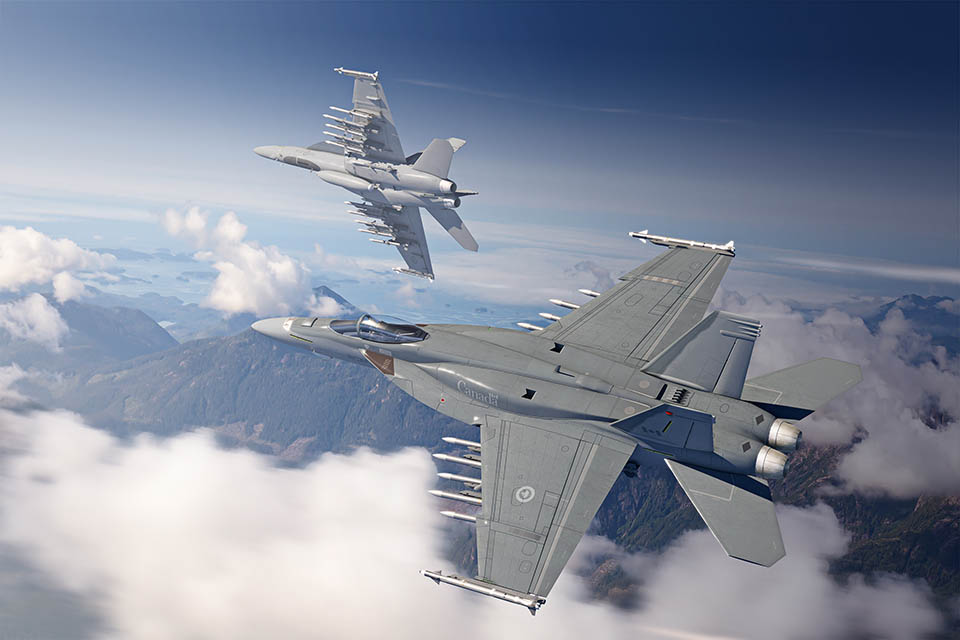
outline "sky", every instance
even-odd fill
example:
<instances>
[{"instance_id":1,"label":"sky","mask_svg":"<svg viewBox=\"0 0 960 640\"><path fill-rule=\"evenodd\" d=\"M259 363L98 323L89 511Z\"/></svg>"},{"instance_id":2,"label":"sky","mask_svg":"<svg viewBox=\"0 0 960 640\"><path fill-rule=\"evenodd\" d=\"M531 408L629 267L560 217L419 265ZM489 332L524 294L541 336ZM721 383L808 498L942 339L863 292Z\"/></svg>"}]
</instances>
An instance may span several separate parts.
<instances>
[{"instance_id":1,"label":"sky","mask_svg":"<svg viewBox=\"0 0 960 640\"><path fill-rule=\"evenodd\" d=\"M573 4L31 3L0 2L0 223L34 227L52 237L67 236L86 248L191 251L195 248L164 233L158 221L169 208L184 212L195 205L215 217L234 210L258 246L274 245L308 265L315 283L331 282L369 306L401 288L424 290L378 306L440 309L439 300L466 291L474 303L522 303L530 290L546 294L555 272L580 274L571 284L594 285L577 264L588 262L615 275L656 254L626 237L633 229L710 241L736 240L740 251L731 278L743 287L761 288L751 272L778 273L786 277L776 285L801 297L954 292L960 282L958 198L958 5L949 3L765 4L647 3L595 6ZM351 82L331 71L340 66L379 71L407 153L413 153L435 137L459 136L469 141L455 159L450 177L481 194L465 201L459 212L481 244L480 254L465 253L430 219L426 223L438 280L430 285L382 277L400 258L355 234L342 202L348 194L292 167L270 162L251 153L259 144L311 144L321 139L323 111L348 104ZM152 284L176 295L176 280L157 277ZM188 286L185 300L203 295Z\"/></svg>"}]
</instances>

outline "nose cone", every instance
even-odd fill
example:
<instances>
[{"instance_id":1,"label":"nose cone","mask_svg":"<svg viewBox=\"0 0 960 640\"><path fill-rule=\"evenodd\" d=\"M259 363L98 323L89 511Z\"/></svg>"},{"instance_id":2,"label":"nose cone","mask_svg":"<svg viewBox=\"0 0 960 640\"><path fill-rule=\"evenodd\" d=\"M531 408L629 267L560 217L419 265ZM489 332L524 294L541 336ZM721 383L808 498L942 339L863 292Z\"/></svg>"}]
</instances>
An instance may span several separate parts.
<instances>
[{"instance_id":1,"label":"nose cone","mask_svg":"<svg viewBox=\"0 0 960 640\"><path fill-rule=\"evenodd\" d=\"M283 340L289 336L288 332L284 329L283 325L286 320L285 318L270 318L254 322L251 327L254 331L271 338L279 340Z\"/></svg>"},{"instance_id":2,"label":"nose cone","mask_svg":"<svg viewBox=\"0 0 960 640\"><path fill-rule=\"evenodd\" d=\"M264 157L273 160L277 160L280 155L280 146L274 145L269 145L265 146L255 147L254 152L262 157Z\"/></svg>"}]
</instances>

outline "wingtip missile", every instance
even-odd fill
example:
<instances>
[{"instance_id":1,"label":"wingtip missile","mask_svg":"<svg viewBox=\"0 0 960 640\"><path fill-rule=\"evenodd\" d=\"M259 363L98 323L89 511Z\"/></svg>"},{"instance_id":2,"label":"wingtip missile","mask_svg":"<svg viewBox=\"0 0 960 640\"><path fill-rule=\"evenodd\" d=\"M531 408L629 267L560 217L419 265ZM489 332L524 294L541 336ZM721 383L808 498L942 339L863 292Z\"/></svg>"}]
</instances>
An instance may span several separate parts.
<instances>
[{"instance_id":1,"label":"wingtip missile","mask_svg":"<svg viewBox=\"0 0 960 640\"><path fill-rule=\"evenodd\" d=\"M341 67L338 67L333 70L342 75L346 75L351 77L368 80L375 82L378 80L379 71L372 73L352 70Z\"/></svg>"},{"instance_id":2,"label":"wingtip missile","mask_svg":"<svg viewBox=\"0 0 960 640\"><path fill-rule=\"evenodd\" d=\"M537 611L547 600L543 597L535 594L518 592L492 583L461 577L454 574L444 574L439 571L421 570L420 574L432 580L437 584L443 583L508 602L521 605L527 608L534 616Z\"/></svg>"},{"instance_id":3,"label":"wingtip missile","mask_svg":"<svg viewBox=\"0 0 960 640\"><path fill-rule=\"evenodd\" d=\"M640 239L644 243L649 240L653 244L673 248L681 247L685 248L702 249L716 252L731 256L735 256L735 246L732 240L724 244L717 244L650 234L647 229L639 232L630 232L629 236Z\"/></svg>"}]
</instances>

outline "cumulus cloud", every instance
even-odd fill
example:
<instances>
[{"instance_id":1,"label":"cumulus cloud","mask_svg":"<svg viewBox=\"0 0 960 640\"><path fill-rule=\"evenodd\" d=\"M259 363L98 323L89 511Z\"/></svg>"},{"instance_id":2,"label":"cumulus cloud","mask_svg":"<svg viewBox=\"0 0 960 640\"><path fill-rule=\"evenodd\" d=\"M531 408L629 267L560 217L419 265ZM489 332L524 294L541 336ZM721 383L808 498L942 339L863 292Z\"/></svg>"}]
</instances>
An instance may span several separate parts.
<instances>
[{"instance_id":1,"label":"cumulus cloud","mask_svg":"<svg viewBox=\"0 0 960 640\"><path fill-rule=\"evenodd\" d=\"M68 333L69 328L57 309L50 304L44 296L34 293L13 302L0 304L0 328L14 338L38 343L53 351L58 351L61 347L60 341Z\"/></svg>"},{"instance_id":2,"label":"cumulus cloud","mask_svg":"<svg viewBox=\"0 0 960 640\"><path fill-rule=\"evenodd\" d=\"M80 297L86 294L84 284L69 272L64 271L53 275L52 282L54 290L54 295L58 302L63 302Z\"/></svg>"},{"instance_id":3,"label":"cumulus cloud","mask_svg":"<svg viewBox=\"0 0 960 640\"><path fill-rule=\"evenodd\" d=\"M54 239L30 227L22 228L3 226L0 230L0 290L18 291L28 285L41 285L53 282L57 298L60 302L83 293L83 285L70 274L77 271L102 271L115 265L116 260L114 256L83 249L71 240L64 238Z\"/></svg>"},{"instance_id":4,"label":"cumulus cloud","mask_svg":"<svg viewBox=\"0 0 960 640\"><path fill-rule=\"evenodd\" d=\"M194 207L183 213L170 209L161 218L161 224L169 234L192 243L198 250L196 259L209 261L218 274L206 299L206 305L229 314L251 312L260 315L282 315L304 310L318 309L328 312L340 309L335 300L316 296L311 292L308 268L299 261L283 253L275 246L262 246L246 239L247 227L241 223L234 212L226 212L212 226L209 214Z\"/></svg>"},{"instance_id":5,"label":"cumulus cloud","mask_svg":"<svg viewBox=\"0 0 960 640\"><path fill-rule=\"evenodd\" d=\"M602 292L613 287L614 283L610 270L603 267L591 260L585 260L575 264L573 269L578 272L583 272L590 273L595 279L595 283L591 288L596 291Z\"/></svg>"},{"instance_id":6,"label":"cumulus cloud","mask_svg":"<svg viewBox=\"0 0 960 640\"><path fill-rule=\"evenodd\" d=\"M878 638L914 638L938 629L941 617L930 605L930 591L923 583L888 574L869 581L857 574L846 585L837 584L829 574L829 561L844 554L850 539L827 504L820 503L811 508L788 507L777 509L788 555L770 569L732 561L721 552L715 540L704 530L687 533L662 554L626 554L604 538L588 538L580 551L581 558L592 555L616 559L624 570L642 585L643 621L655 628L669 628L681 620L683 630L727 637L848 637L860 635Z\"/></svg>"},{"instance_id":7,"label":"cumulus cloud","mask_svg":"<svg viewBox=\"0 0 960 640\"><path fill-rule=\"evenodd\" d=\"M815 444L853 444L836 471L844 490L871 493L881 492L902 498L926 493L950 495L960 492L960 361L949 356L944 347L932 343L930 337L917 332L899 308L893 308L873 333L861 319L831 308L809 321L786 304L755 296L746 299L734 293L726 293L719 307L756 318L764 323L763 336L756 343L749 375L761 374L824 355L862 365L862 383L801 423L806 439ZM931 409L937 408L947 414L939 423L932 422Z\"/></svg>"},{"instance_id":8,"label":"cumulus cloud","mask_svg":"<svg viewBox=\"0 0 960 640\"><path fill-rule=\"evenodd\" d=\"M13 363L11 365L0 367L0 407L8 407L20 404L26 400L26 397L13 388L19 381L29 377L29 374L25 371L17 364Z\"/></svg>"},{"instance_id":9,"label":"cumulus cloud","mask_svg":"<svg viewBox=\"0 0 960 640\"><path fill-rule=\"evenodd\" d=\"M937 303L936 307L951 313L955 314L960 315L960 300L948 299L944 299Z\"/></svg>"},{"instance_id":10,"label":"cumulus cloud","mask_svg":"<svg viewBox=\"0 0 960 640\"><path fill-rule=\"evenodd\" d=\"M769 570L728 559L707 531L689 532L663 554L625 555L603 539L586 538L570 569L577 570L598 553L615 556L641 579L640 608L630 612L587 600L585 587L574 571L566 571L536 619L517 607L430 583L416 574L419 569L450 566L442 557L443 529L432 498L424 491L432 485L434 468L427 451L412 448L389 456L361 450L351 455L326 455L302 469L280 469L259 453L219 449L210 433L201 431L162 441L143 434L126 443L84 425L75 415L64 412L0 413L0 471L0 541L22 551L25 559L55 579L60 586L83 595L104 618L107 636L134 640L179 637L224 638L449 638L452 629L462 638L517 637L643 636L653 638L767 638L845 637L911 638L937 630L942 624L924 585L893 576L868 581L858 575L842 586L829 577L828 561L844 552L848 539L827 505L781 511L788 557Z\"/></svg>"}]
</instances>

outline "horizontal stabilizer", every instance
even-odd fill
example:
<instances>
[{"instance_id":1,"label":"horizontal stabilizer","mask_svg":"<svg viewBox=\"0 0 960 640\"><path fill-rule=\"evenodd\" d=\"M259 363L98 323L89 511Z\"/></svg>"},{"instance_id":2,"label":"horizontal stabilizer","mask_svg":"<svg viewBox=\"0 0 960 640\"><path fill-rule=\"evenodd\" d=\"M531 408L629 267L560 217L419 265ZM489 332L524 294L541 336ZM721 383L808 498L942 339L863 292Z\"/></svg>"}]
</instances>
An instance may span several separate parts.
<instances>
[{"instance_id":1,"label":"horizontal stabilizer","mask_svg":"<svg viewBox=\"0 0 960 640\"><path fill-rule=\"evenodd\" d=\"M716 311L704 318L653 359L645 370L649 373L680 384L734 398L740 397L752 353L754 343L760 332L761 324L755 320L721 311Z\"/></svg>"},{"instance_id":2,"label":"horizontal stabilizer","mask_svg":"<svg viewBox=\"0 0 960 640\"><path fill-rule=\"evenodd\" d=\"M478 251L478 244L457 213L452 209L437 207L426 208L431 214L458 243L464 248L471 251Z\"/></svg>"},{"instance_id":3,"label":"horizontal stabilizer","mask_svg":"<svg viewBox=\"0 0 960 640\"><path fill-rule=\"evenodd\" d=\"M829 358L821 358L749 379L744 385L741 399L754 404L781 418L797 420L801 419L858 384L862 379L861 369L859 365Z\"/></svg>"},{"instance_id":4,"label":"horizontal stabilizer","mask_svg":"<svg viewBox=\"0 0 960 640\"><path fill-rule=\"evenodd\" d=\"M413 168L442 178L447 178L454 153L465 144L464 140L453 138L448 139L434 139L420 155L413 164Z\"/></svg>"},{"instance_id":5,"label":"horizontal stabilizer","mask_svg":"<svg viewBox=\"0 0 960 640\"><path fill-rule=\"evenodd\" d=\"M673 460L665 460L668 466L718 542L731 557L764 566L771 566L785 555L783 542L769 488L765 481L751 477L715 471L684 464Z\"/></svg>"}]
</instances>

